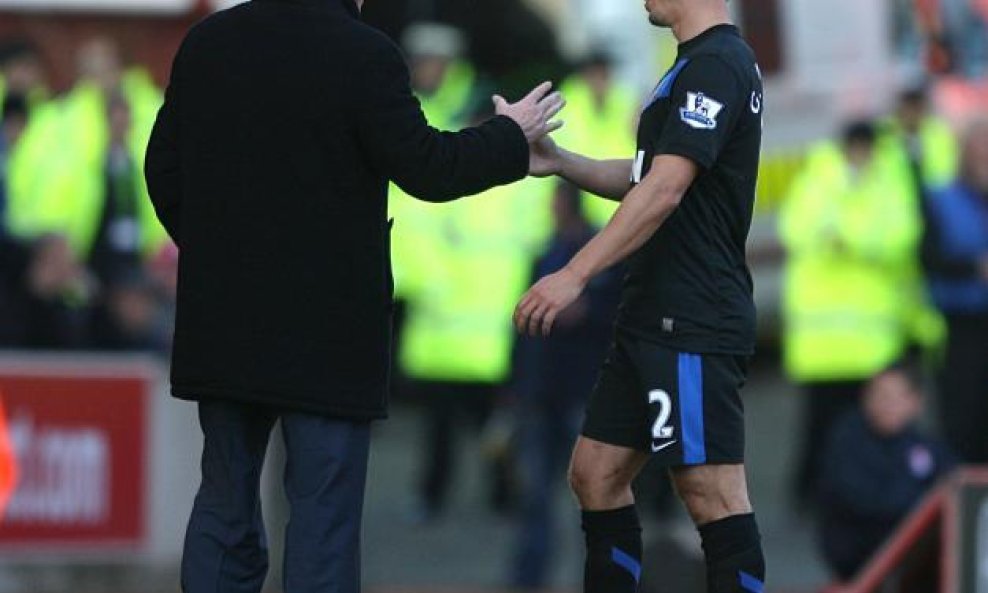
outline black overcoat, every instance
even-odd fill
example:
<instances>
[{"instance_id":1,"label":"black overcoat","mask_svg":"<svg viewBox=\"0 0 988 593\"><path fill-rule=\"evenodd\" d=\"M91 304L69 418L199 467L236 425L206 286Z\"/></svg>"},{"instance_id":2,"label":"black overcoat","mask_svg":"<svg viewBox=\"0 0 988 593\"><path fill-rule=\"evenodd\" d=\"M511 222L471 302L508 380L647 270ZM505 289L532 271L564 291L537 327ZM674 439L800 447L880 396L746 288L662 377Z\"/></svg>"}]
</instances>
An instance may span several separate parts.
<instances>
[{"instance_id":1,"label":"black overcoat","mask_svg":"<svg viewBox=\"0 0 988 593\"><path fill-rule=\"evenodd\" d=\"M522 130L502 115L477 128L445 134L429 127L410 89L408 66L391 40L362 22L353 0L255 0L207 18L190 31L176 55L165 99L148 148L145 174L156 213L180 249L177 314L171 372L172 394L183 399L217 398L270 405L352 419L370 419L385 416L389 374L392 298L387 190L390 179L421 200L446 201L520 179L527 173L528 147Z\"/></svg>"}]
</instances>

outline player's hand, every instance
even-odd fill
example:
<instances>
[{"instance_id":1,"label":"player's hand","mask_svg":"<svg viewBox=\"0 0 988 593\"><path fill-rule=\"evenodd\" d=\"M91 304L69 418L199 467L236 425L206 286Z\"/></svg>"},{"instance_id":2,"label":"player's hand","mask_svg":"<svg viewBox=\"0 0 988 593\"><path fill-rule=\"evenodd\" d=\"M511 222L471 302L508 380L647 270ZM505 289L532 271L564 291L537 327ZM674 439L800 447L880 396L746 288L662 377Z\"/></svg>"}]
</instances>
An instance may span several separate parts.
<instances>
[{"instance_id":1,"label":"player's hand","mask_svg":"<svg viewBox=\"0 0 988 593\"><path fill-rule=\"evenodd\" d=\"M514 324L519 332L535 336L541 333L544 337L549 335L555 320L559 313L577 300L585 287L585 283L567 266L559 271L542 278L523 296L514 313Z\"/></svg>"},{"instance_id":2,"label":"player's hand","mask_svg":"<svg viewBox=\"0 0 988 593\"><path fill-rule=\"evenodd\" d=\"M527 96L515 103L509 103L499 95L493 95L496 114L508 116L518 124L530 144L558 129L562 126L562 122L551 122L552 118L560 112L565 105L565 101L558 92L549 93L552 88L552 82L544 82L531 91Z\"/></svg>"},{"instance_id":3,"label":"player's hand","mask_svg":"<svg viewBox=\"0 0 988 593\"><path fill-rule=\"evenodd\" d=\"M530 145L530 161L529 174L536 177L546 177L559 174L562 169L562 156L559 148L555 142L550 136L547 135Z\"/></svg>"}]
</instances>

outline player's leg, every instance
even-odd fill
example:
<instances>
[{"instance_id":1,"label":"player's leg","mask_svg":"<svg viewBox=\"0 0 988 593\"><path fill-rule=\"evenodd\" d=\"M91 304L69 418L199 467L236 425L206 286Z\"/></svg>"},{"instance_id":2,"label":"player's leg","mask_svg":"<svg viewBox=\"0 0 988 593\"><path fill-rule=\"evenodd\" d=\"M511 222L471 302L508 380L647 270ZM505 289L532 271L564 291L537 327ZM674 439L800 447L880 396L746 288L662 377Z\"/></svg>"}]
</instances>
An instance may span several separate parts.
<instances>
[{"instance_id":1,"label":"player's leg","mask_svg":"<svg viewBox=\"0 0 988 593\"><path fill-rule=\"evenodd\" d=\"M638 590L641 574L642 541L640 524L631 488L632 481L648 460L647 454L633 449L612 445L581 436L574 449L569 474L570 485L579 502L582 514L582 524L587 548L583 589L587 593L632 593Z\"/></svg>"},{"instance_id":2,"label":"player's leg","mask_svg":"<svg viewBox=\"0 0 988 593\"><path fill-rule=\"evenodd\" d=\"M290 507L290 519L286 527L284 569L284 590L294 593L357 593L360 589L360 532L370 439L370 426L368 422L354 422L301 413L287 413L282 416L282 426L287 452L284 480Z\"/></svg>"},{"instance_id":3,"label":"player's leg","mask_svg":"<svg viewBox=\"0 0 988 593\"><path fill-rule=\"evenodd\" d=\"M584 589L585 593L632 593L637 590L640 579L642 546L640 521L634 504L631 482L648 460L650 414L647 394L639 379L639 372L632 357L635 346L633 339L618 332L589 402L581 436L578 440L572 456L569 475L571 486L580 504L587 548Z\"/></svg>"},{"instance_id":4,"label":"player's leg","mask_svg":"<svg viewBox=\"0 0 988 593\"><path fill-rule=\"evenodd\" d=\"M672 469L670 473L677 492L699 530L707 565L707 589L709 593L762 593L765 574L765 566L759 532L748 496L744 466L740 464L723 464L680 467Z\"/></svg>"},{"instance_id":5,"label":"player's leg","mask_svg":"<svg viewBox=\"0 0 988 593\"><path fill-rule=\"evenodd\" d=\"M201 401L199 405L199 418L204 437L202 460L202 483L196 496L185 539L181 571L182 590L186 593L213 593L217 591L244 593L260 593L268 566L267 550L259 496L259 481L270 432L276 419L275 414L263 407L218 401Z\"/></svg>"}]
</instances>

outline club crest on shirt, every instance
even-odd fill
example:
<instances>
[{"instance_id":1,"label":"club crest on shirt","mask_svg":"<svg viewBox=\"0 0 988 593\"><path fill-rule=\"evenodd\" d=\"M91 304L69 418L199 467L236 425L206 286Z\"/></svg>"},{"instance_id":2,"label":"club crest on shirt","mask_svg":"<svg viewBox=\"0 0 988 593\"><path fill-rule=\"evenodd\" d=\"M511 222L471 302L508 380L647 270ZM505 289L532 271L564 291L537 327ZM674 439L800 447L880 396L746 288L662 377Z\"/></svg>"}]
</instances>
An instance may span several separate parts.
<instances>
[{"instance_id":1,"label":"club crest on shirt","mask_svg":"<svg viewBox=\"0 0 988 593\"><path fill-rule=\"evenodd\" d=\"M686 106L680 109L680 117L683 122L696 129L714 130L717 126L717 116L723 110L724 105L700 92L687 92Z\"/></svg>"}]
</instances>

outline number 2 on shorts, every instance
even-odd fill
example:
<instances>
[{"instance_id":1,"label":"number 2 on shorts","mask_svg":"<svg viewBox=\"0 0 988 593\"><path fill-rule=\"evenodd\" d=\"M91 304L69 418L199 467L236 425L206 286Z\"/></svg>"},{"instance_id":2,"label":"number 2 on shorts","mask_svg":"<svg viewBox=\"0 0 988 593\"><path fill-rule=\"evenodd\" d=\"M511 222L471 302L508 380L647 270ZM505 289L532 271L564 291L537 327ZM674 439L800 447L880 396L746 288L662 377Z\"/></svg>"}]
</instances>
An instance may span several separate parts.
<instances>
[{"instance_id":1,"label":"number 2 on shorts","mask_svg":"<svg viewBox=\"0 0 988 593\"><path fill-rule=\"evenodd\" d=\"M652 431L652 435L654 439L667 439L673 437L674 428L667 425L671 416L672 406L671 398L666 391L660 389L658 390L653 390L649 392L649 404L660 404L659 413L653 426Z\"/></svg>"}]
</instances>

